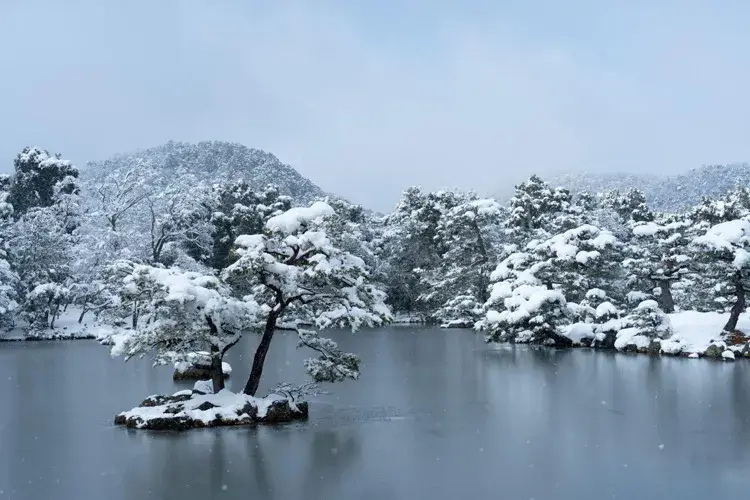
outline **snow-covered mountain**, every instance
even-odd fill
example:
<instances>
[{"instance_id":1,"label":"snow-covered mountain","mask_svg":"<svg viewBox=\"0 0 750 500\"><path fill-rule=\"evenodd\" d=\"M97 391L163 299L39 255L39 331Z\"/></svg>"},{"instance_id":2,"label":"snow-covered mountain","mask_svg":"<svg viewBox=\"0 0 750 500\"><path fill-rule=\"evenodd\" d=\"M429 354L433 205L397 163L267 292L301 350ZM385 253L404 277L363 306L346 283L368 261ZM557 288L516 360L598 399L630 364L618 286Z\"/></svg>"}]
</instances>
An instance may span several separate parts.
<instances>
[{"instance_id":1,"label":"snow-covered mountain","mask_svg":"<svg viewBox=\"0 0 750 500\"><path fill-rule=\"evenodd\" d=\"M644 192L647 202L652 209L663 211L681 211L699 202L703 196L723 196L737 184L750 185L750 164L744 163L705 166L693 169L683 174L672 176L666 176L643 174L569 173L544 178L553 186L562 186L574 193L585 191L597 193L613 189L625 191L631 188L636 188ZM503 191L501 198L505 199L512 195Z\"/></svg>"},{"instance_id":2,"label":"snow-covered mountain","mask_svg":"<svg viewBox=\"0 0 750 500\"><path fill-rule=\"evenodd\" d=\"M117 170L126 169L143 162L156 169L180 171L193 174L200 180L211 182L242 179L261 189L272 184L276 186L282 194L290 196L298 203L307 203L326 194L319 186L300 174L291 166L283 163L274 155L261 150L246 147L240 144L218 141L204 141L196 144L170 141L163 145L131 153L118 155L107 160L90 162L82 172L83 176L93 178L103 177Z\"/></svg>"}]
</instances>

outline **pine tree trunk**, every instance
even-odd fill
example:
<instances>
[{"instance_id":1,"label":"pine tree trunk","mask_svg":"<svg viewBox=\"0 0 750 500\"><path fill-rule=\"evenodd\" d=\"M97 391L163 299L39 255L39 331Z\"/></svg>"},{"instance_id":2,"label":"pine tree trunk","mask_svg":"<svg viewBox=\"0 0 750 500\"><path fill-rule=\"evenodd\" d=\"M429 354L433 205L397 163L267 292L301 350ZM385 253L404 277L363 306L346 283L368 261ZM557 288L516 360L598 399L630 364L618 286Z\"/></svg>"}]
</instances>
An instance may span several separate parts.
<instances>
[{"instance_id":1,"label":"pine tree trunk","mask_svg":"<svg viewBox=\"0 0 750 500\"><path fill-rule=\"evenodd\" d=\"M268 317L263 335L254 356L253 364L250 375L243 392L248 395L255 396L259 386L260 379L262 374L264 362L276 327L276 322L279 312L271 312Z\"/></svg>"},{"instance_id":2,"label":"pine tree trunk","mask_svg":"<svg viewBox=\"0 0 750 500\"><path fill-rule=\"evenodd\" d=\"M49 326L50 324L50 329L54 329L54 325L57 318L59 314L60 307L60 303L56 303L53 307L50 321Z\"/></svg>"},{"instance_id":3,"label":"pine tree trunk","mask_svg":"<svg viewBox=\"0 0 750 500\"><path fill-rule=\"evenodd\" d=\"M746 302L745 289L742 282L742 276L740 272L736 272L734 280L736 299L736 301L731 310L730 317L728 321L724 327L724 331L730 333L735 331L739 318L740 314L744 312L746 308Z\"/></svg>"},{"instance_id":4,"label":"pine tree trunk","mask_svg":"<svg viewBox=\"0 0 750 500\"><path fill-rule=\"evenodd\" d=\"M132 323L132 328L135 330L137 326L138 320L138 306L137 301L133 302Z\"/></svg>"},{"instance_id":5,"label":"pine tree trunk","mask_svg":"<svg viewBox=\"0 0 750 500\"><path fill-rule=\"evenodd\" d=\"M668 280L661 280L658 282L660 289L661 293L659 297L659 304L662 310L666 313L673 313L675 309L674 308L674 301L671 290L671 282Z\"/></svg>"},{"instance_id":6,"label":"pine tree trunk","mask_svg":"<svg viewBox=\"0 0 750 500\"><path fill-rule=\"evenodd\" d=\"M222 366L222 356L218 349L212 346L211 349L211 360L210 371L214 395L225 388L224 381L224 376Z\"/></svg>"},{"instance_id":7,"label":"pine tree trunk","mask_svg":"<svg viewBox=\"0 0 750 500\"><path fill-rule=\"evenodd\" d=\"M87 308L84 306L78 320L78 323L81 324L83 320L85 315L87 312Z\"/></svg>"}]
</instances>

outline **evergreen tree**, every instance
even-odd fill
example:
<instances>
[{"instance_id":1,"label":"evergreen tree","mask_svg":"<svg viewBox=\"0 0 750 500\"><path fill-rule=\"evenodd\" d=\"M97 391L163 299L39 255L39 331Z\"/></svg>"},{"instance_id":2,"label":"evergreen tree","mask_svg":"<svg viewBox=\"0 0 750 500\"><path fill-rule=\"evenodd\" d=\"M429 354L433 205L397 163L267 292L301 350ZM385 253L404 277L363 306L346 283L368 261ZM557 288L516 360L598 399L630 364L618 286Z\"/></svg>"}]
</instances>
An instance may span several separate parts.
<instances>
[{"instance_id":1,"label":"evergreen tree","mask_svg":"<svg viewBox=\"0 0 750 500\"><path fill-rule=\"evenodd\" d=\"M735 220L720 223L710 228L705 234L694 239L692 245L698 250L700 262L703 266L700 273L707 277L713 282L717 282L717 299L731 305L729 318L723 330L727 333L733 333L736 329L739 316L746 310L746 296L748 288L748 274L750 270L750 222L743 220ZM727 301L727 296L732 297Z\"/></svg>"},{"instance_id":2,"label":"evergreen tree","mask_svg":"<svg viewBox=\"0 0 750 500\"><path fill-rule=\"evenodd\" d=\"M316 351L320 356L306 360L305 368L314 381L336 381L345 378L357 378L359 371L359 360L355 355L340 351L332 340L319 337L316 332L305 329L305 325L312 325L320 329L349 326L355 329L364 325L377 325L389 319L390 313L384 303L385 295L368 282L369 276L363 260L336 247L325 232L325 218L334 216L333 209L327 203L317 202L308 207L293 208L267 220L262 234L240 235L236 240L238 259L223 272L223 276L242 291L244 297L263 308L265 319L261 340L254 356L252 369L244 390L245 394L253 395L257 392L267 353L274 334L281 321L298 331L300 345Z\"/></svg>"},{"instance_id":3,"label":"evergreen tree","mask_svg":"<svg viewBox=\"0 0 750 500\"><path fill-rule=\"evenodd\" d=\"M675 302L672 291L673 284L689 275L692 256L688 247L691 240L692 221L688 219L679 219L664 223L648 222L635 225L632 230L634 236L630 250L631 257L625 260L624 264L629 274L629 285L648 293L654 293L662 310L668 313L675 312Z\"/></svg>"},{"instance_id":4,"label":"evergreen tree","mask_svg":"<svg viewBox=\"0 0 750 500\"><path fill-rule=\"evenodd\" d=\"M156 365L187 361L195 352L208 351L213 392L217 393L225 387L222 366L223 358L227 351L239 341L244 330L256 326L261 308L251 300L238 300L231 297L231 290L215 277L193 272L186 272L176 268L167 269L123 261L119 261L111 274L119 278L115 283L115 293L122 302L130 302L136 297L140 300L139 317L133 328L113 337L112 355L123 355L125 359L150 353L154 353Z\"/></svg>"},{"instance_id":5,"label":"evergreen tree","mask_svg":"<svg viewBox=\"0 0 750 500\"><path fill-rule=\"evenodd\" d=\"M23 215L30 209L36 207L48 207L54 204L56 196L60 190L59 183L63 184L63 194L74 194L77 190L76 182L71 182L67 178L78 178L78 169L67 160L63 160L59 154L51 155L47 151L32 147L26 147L19 153L14 161L14 175L10 186L9 201L13 206L17 217Z\"/></svg>"}]
</instances>

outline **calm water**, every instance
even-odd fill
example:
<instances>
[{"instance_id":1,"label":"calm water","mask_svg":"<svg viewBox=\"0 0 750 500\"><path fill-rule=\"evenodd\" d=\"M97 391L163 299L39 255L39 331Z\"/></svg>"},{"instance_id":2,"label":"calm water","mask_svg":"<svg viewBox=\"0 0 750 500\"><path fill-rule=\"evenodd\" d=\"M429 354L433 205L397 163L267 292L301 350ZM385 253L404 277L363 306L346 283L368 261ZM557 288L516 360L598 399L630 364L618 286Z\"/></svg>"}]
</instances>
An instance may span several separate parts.
<instances>
[{"instance_id":1,"label":"calm water","mask_svg":"<svg viewBox=\"0 0 750 500\"><path fill-rule=\"evenodd\" d=\"M187 386L172 382L169 368L151 369L146 359L128 362L110 358L105 348L92 341L0 344L0 499L223 499L507 499L552 499L747 498L750 485L750 362L729 363L607 354L602 352L491 348L471 332L402 328L337 334L342 345L361 354L364 366L360 381L330 386L331 395L315 397L308 423L272 428L204 430L178 434L156 434L113 427L114 413L134 406L148 394L173 392ZM300 361L306 353L296 350L293 336L285 333L274 340L265 375L265 388L281 380L304 380ZM249 338L227 357L235 370L235 384L242 386L256 338Z\"/></svg>"}]
</instances>

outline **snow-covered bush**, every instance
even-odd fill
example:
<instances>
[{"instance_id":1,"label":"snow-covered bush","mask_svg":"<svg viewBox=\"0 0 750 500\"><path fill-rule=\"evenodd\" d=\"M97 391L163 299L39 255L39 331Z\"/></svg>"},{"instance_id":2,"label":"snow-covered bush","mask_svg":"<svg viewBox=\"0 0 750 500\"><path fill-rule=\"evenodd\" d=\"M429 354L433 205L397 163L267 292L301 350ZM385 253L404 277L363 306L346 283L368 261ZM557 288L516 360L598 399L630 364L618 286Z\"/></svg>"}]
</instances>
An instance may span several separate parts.
<instances>
[{"instance_id":1,"label":"snow-covered bush","mask_svg":"<svg viewBox=\"0 0 750 500\"><path fill-rule=\"evenodd\" d=\"M633 349L639 351L648 350L657 354L660 350L660 340L667 338L673 333L669 318L660 308L658 303L654 300L644 300L625 318L623 323L625 327L618 332L614 347L621 350Z\"/></svg>"},{"instance_id":2,"label":"snow-covered bush","mask_svg":"<svg viewBox=\"0 0 750 500\"><path fill-rule=\"evenodd\" d=\"M27 294L23 307L23 316L30 328L30 330L35 332L49 328L53 330L56 319L58 318L62 308L66 305L70 298L70 290L65 286L55 283L44 283L37 286Z\"/></svg>"},{"instance_id":3,"label":"snow-covered bush","mask_svg":"<svg viewBox=\"0 0 750 500\"><path fill-rule=\"evenodd\" d=\"M480 320L484 312L482 302L478 302L476 296L472 293L464 293L456 296L444 304L434 315L442 328L472 328L478 320Z\"/></svg>"},{"instance_id":4,"label":"snow-covered bush","mask_svg":"<svg viewBox=\"0 0 750 500\"><path fill-rule=\"evenodd\" d=\"M540 285L522 284L512 289L507 297L503 298L504 309L500 311L490 309L487 313L482 325L486 332L486 341L506 341L522 343L537 343L559 345L569 345L571 341L560 333L560 328L568 322L568 312L563 294L557 290L552 290Z\"/></svg>"}]
</instances>

